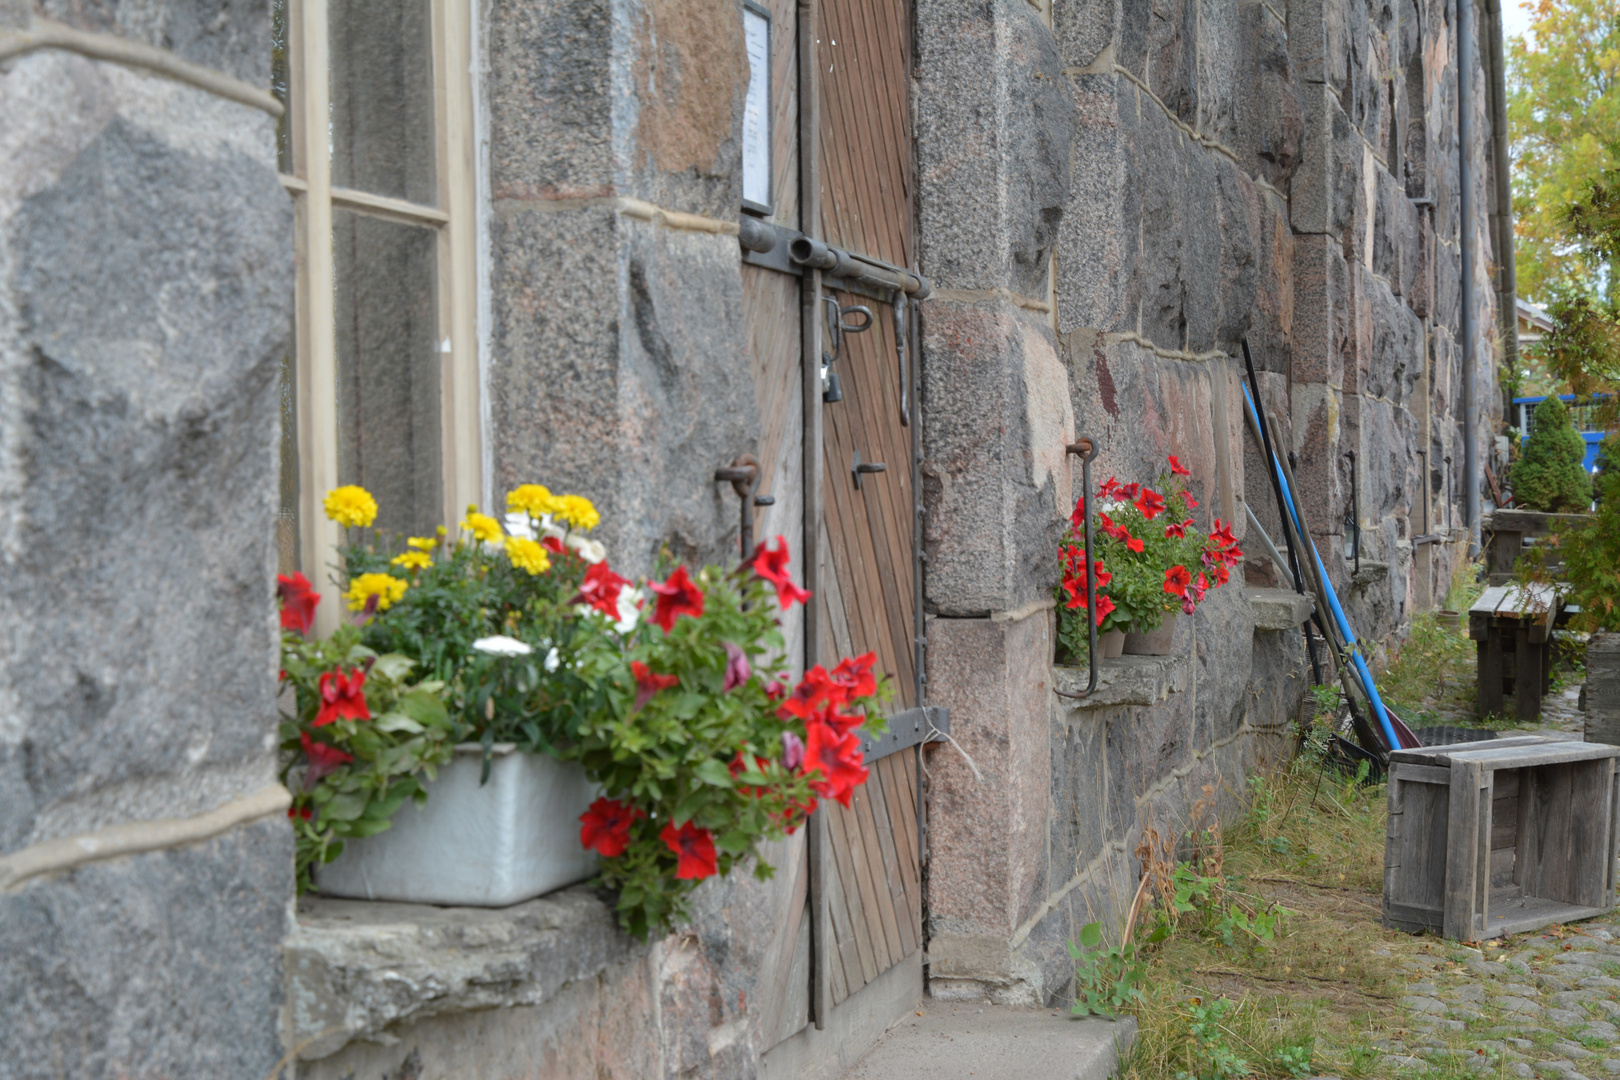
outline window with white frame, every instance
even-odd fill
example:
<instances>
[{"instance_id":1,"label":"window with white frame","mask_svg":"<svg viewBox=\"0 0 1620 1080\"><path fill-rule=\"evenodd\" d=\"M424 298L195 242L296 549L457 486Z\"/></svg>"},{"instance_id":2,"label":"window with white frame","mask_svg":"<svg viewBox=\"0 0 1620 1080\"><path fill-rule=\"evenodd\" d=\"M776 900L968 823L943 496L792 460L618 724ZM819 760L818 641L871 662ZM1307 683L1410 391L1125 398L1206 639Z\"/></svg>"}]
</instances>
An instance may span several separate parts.
<instances>
[{"instance_id":1,"label":"window with white frame","mask_svg":"<svg viewBox=\"0 0 1620 1080\"><path fill-rule=\"evenodd\" d=\"M473 113L472 109L470 0L272 0L275 40L272 87L288 108L277 133L281 181L297 202L297 334L282 375L282 490L278 538L283 572L300 568L329 595L327 567L340 533L319 509L326 490L357 483L376 496L382 530L427 534L480 497ZM335 602L322 605L324 615L335 620Z\"/></svg>"}]
</instances>

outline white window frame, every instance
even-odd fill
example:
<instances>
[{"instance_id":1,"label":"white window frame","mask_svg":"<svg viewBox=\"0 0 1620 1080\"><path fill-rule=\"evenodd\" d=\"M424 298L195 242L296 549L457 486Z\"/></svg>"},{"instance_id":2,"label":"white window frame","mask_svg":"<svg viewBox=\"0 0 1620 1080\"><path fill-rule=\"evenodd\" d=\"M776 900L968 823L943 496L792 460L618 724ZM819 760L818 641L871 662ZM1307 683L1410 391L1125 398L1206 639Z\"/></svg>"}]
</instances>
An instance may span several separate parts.
<instances>
[{"instance_id":1,"label":"white window frame","mask_svg":"<svg viewBox=\"0 0 1620 1080\"><path fill-rule=\"evenodd\" d=\"M317 632L328 633L339 625L340 601L328 570L342 532L321 510L325 493L339 485L334 292L333 207L388 221L435 228L438 239L437 278L441 373L441 440L444 522L453 523L469 503L482 502L482 454L477 296L477 203L471 0L430 0L433 70L437 207L331 185L331 160L326 146L330 85L327 0L287 0L287 50L293 174L280 177L297 205L296 400L299 471L299 531L301 568L324 596L317 614Z\"/></svg>"}]
</instances>

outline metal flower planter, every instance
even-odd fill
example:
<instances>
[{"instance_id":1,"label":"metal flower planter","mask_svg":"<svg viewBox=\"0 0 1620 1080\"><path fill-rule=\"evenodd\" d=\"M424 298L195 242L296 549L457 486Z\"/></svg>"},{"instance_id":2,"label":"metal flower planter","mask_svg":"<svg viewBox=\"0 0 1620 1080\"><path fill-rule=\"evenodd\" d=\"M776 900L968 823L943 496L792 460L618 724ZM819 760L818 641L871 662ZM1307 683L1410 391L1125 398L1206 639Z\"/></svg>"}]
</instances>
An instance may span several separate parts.
<instances>
[{"instance_id":1,"label":"metal flower planter","mask_svg":"<svg viewBox=\"0 0 1620 1080\"><path fill-rule=\"evenodd\" d=\"M456 747L455 757L428 786L427 804L406 803L396 814L388 832L346 843L340 858L315 870L316 887L325 896L445 905L498 907L510 905L589 878L595 871L594 855L579 845L579 818L598 793L578 765L542 755L519 753L510 743L495 746L488 782L480 786L483 747L469 744Z\"/></svg>"}]
</instances>

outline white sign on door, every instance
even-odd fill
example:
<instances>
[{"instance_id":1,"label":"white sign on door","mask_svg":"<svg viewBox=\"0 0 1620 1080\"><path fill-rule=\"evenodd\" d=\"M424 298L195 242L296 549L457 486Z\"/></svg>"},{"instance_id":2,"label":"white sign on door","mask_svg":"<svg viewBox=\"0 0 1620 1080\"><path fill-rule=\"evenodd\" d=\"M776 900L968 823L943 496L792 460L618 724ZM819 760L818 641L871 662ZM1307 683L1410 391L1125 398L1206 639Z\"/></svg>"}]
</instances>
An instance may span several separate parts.
<instances>
[{"instance_id":1,"label":"white sign on door","mask_svg":"<svg viewBox=\"0 0 1620 1080\"><path fill-rule=\"evenodd\" d=\"M770 17L767 11L749 3L743 13L746 49L750 67L750 73L743 122L743 207L765 214L771 213Z\"/></svg>"}]
</instances>

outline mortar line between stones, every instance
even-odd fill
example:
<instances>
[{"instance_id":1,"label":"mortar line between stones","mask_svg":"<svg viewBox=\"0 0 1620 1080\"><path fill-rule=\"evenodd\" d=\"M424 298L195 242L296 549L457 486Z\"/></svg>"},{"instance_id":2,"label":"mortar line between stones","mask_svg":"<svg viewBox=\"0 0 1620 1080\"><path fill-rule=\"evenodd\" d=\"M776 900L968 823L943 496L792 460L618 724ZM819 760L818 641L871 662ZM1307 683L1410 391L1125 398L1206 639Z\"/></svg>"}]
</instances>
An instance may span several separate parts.
<instances>
[{"instance_id":1,"label":"mortar line between stones","mask_svg":"<svg viewBox=\"0 0 1620 1080\"><path fill-rule=\"evenodd\" d=\"M1110 841L1082 870L1042 902L1041 906L1015 932L1010 942L1009 948L1016 948L1024 942L1039 922L1056 909L1056 904L1076 888L1085 883L1111 849L1121 853L1127 851L1123 841ZM1265 734L1264 729L1255 727L1246 719L1230 736L1212 743L1202 751L1196 751L1193 758L1183 767L1173 770L1151 785L1133 800L1137 805L1167 789L1172 781L1178 781L1188 775L1200 764L1216 751L1249 734Z\"/></svg>"}]
</instances>

